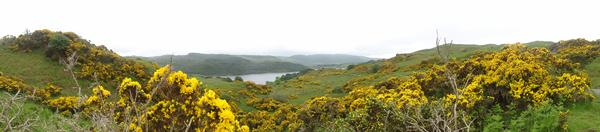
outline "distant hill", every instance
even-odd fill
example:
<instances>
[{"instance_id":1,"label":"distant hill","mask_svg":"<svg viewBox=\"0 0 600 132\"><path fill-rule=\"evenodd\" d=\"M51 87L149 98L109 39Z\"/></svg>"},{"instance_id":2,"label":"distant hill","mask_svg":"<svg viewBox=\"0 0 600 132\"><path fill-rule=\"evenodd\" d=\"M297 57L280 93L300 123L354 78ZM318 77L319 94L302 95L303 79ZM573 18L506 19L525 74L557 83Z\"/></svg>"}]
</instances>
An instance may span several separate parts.
<instances>
[{"instance_id":1,"label":"distant hill","mask_svg":"<svg viewBox=\"0 0 600 132\"><path fill-rule=\"evenodd\" d=\"M262 73L275 72L282 72L299 71L308 67L323 65L337 65L351 63L362 63L371 60L376 60L380 58L372 58L360 56L341 54L326 54L304 55L296 55L288 57L261 55L239 55L217 54L190 53L187 55L175 55L173 58L173 67L184 72L188 73L206 75L236 75ZM127 58L140 58L146 60L155 62L161 66L169 64L171 55L165 55L161 56L151 57L129 56Z\"/></svg>"},{"instance_id":2,"label":"distant hill","mask_svg":"<svg viewBox=\"0 0 600 132\"><path fill-rule=\"evenodd\" d=\"M260 73L277 72L285 72L298 71L308 68L301 64L282 61L275 57L271 56L241 55L212 54L190 53L187 55L179 55L173 56L173 60L172 65L176 70L180 70L186 73L206 75L236 75ZM170 63L171 55L162 55L164 56L150 57L129 56L129 58L140 58L146 60L155 62L161 66L164 66Z\"/></svg>"},{"instance_id":3,"label":"distant hill","mask_svg":"<svg viewBox=\"0 0 600 132\"><path fill-rule=\"evenodd\" d=\"M314 55L296 55L288 57L276 57L283 61L290 62L299 63L307 66L326 65L330 65L335 64L333 65L348 63L361 63L366 62L372 60L377 60L381 58L372 58L361 56L350 55L344 54L316 54Z\"/></svg>"}]
</instances>

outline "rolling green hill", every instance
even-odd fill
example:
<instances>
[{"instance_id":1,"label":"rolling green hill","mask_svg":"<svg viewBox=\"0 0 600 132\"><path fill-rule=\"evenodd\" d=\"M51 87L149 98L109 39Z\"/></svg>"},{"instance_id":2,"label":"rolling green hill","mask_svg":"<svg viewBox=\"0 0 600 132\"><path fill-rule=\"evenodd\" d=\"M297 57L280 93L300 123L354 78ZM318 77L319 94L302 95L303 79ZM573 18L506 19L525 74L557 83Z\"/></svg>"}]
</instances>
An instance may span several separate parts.
<instances>
[{"instance_id":1,"label":"rolling green hill","mask_svg":"<svg viewBox=\"0 0 600 132\"><path fill-rule=\"evenodd\" d=\"M253 131L350 131L355 129L362 131L411 131L410 119L434 118L442 120L459 116L474 120L472 131L530 131L535 129L545 131L589 131L600 130L600 117L597 112L600 108L600 96L590 93L589 88L600 88L599 73L600 61L597 41L591 42L579 39L556 43L544 41L510 45L468 45L454 44L449 50L449 58L457 58L445 66L436 59L437 52L435 48L420 50L414 53L400 54L391 58L358 63L353 69L346 70L327 68L308 71L289 80L259 85L249 82L228 82L218 78L192 78L198 74L241 73L281 71L297 68L301 70L306 66L283 61L281 57L265 56L209 54L191 53L187 55L173 57L173 68L188 73L170 73L149 60L166 66L172 56L146 57L121 57L105 47L82 42L70 44L67 49L76 50L80 59L74 68L84 95L79 98L90 98L76 108L59 109L64 112L54 113L57 109L47 108L54 104L66 106L74 103L60 97L76 96L75 84L68 72L64 71L65 65L53 60L52 56L64 58L63 52L46 52L43 39L32 37L42 43L29 43L4 39L0 40L0 88L2 92L11 92L5 88L14 85L11 79L20 78L23 83L32 87L41 88L48 83L63 88L61 94L50 96L49 102L60 103L42 103L33 99L18 102L25 102L22 117L37 112L45 123L63 125L68 127L54 125L34 127L31 131L83 131L96 128L100 131L124 131L145 128L167 131L167 124L182 129L185 124L173 122L186 122L190 119L217 123L225 121L237 124L222 124L231 127L246 127ZM457 102L459 114L446 111L434 111L439 107L443 110L451 110L452 99L449 82L442 72L444 68L453 69L460 88L468 93ZM94 100L106 93L97 94L98 88L86 88L94 85L89 73L98 74L101 85L113 95L103 101ZM148 115L152 120L144 123L131 121L131 116L119 116L119 112L132 111L144 113L134 119L145 120ZM294 56L299 60L316 64L332 58L311 59L307 56ZM83 112L88 108L104 111L95 116L81 114L77 116L71 113ZM155 86L158 92L156 98L150 98L147 103L144 99ZM494 61L503 62L495 64L505 68L484 68ZM551 47L567 47L551 53L544 49ZM162 75L167 81L149 79L153 75ZM516 98L514 94L519 94L519 89L531 90ZM18 125L24 123L20 117L12 125ZM206 122L195 122L192 126L204 126ZM494 83L495 79L504 79L504 83ZM422 126L431 126L437 123L423 123ZM36 35L48 36L62 32L47 32L51 35ZM8 95L2 94L0 99L7 99ZM195 69L211 69L213 71L200 71ZM0 130L8 125L0 123ZM531 63L540 65L523 67ZM584 63L572 63L574 59ZM531 99L529 94L539 95ZM75 53L66 50L66 55ZM588 47L577 47L580 43ZM9 105L14 109L20 105ZM541 103L534 101L548 99ZM67 121L73 124L59 124ZM510 70L499 72L494 70ZM532 85L519 85L525 83Z\"/></svg>"},{"instance_id":2,"label":"rolling green hill","mask_svg":"<svg viewBox=\"0 0 600 132\"><path fill-rule=\"evenodd\" d=\"M261 73L276 72L284 72L299 71L308 68L303 65L295 63L279 61L277 58L270 56L257 56L243 55L241 56L235 55L190 53L187 55L179 55L173 56L172 65L175 69L180 70L186 73L212 76L225 75L237 75ZM150 57L141 57L131 56L128 58L138 58L155 62L162 66L169 64L171 60L171 55L162 55L164 56Z\"/></svg>"},{"instance_id":3,"label":"rolling green hill","mask_svg":"<svg viewBox=\"0 0 600 132\"><path fill-rule=\"evenodd\" d=\"M362 56L358 56L341 54L327 54L305 55L295 55L290 57L259 55L240 55L212 54L190 53L187 55L177 55L173 56L173 67L186 73L205 75L209 76L230 75L237 75L274 72L282 72L299 71L308 67L340 67L336 65L349 65L349 63L360 63L378 59L376 58L370 58ZM165 55L161 56L151 57L129 56L127 58L139 58L141 59L155 62L162 66L170 63L171 55Z\"/></svg>"},{"instance_id":4,"label":"rolling green hill","mask_svg":"<svg viewBox=\"0 0 600 132\"><path fill-rule=\"evenodd\" d=\"M308 103L316 100L316 97L326 97L332 99L338 99L345 100L353 94L352 92L335 92L343 89L349 85L357 85L354 87L359 87L375 86L385 82L389 79L395 77L401 78L412 77L415 72L426 72L429 70L421 68L403 71L403 69L410 66L433 58L438 56L435 48L420 50L416 52L421 54L415 54L409 57L400 57L406 59L392 64L400 68L398 70L389 74L377 73L364 73L352 70L326 69L321 69L302 75L295 79L277 84L274 82L267 84L273 88L273 93L265 95L258 94L256 98L273 98L277 100L283 100L288 103L303 108L307 107ZM598 115L597 117L594 111L600 110L600 99L594 99L593 101L581 102L573 104L565 105L561 111L569 110L571 113L567 122L569 131L574 131L600 130L597 126ZM449 56L458 60L467 59L479 52L485 51L500 52L506 44L469 45L455 44L451 47ZM212 89L232 90L234 93L245 89L240 88L241 83L237 83L225 82L219 79L214 78L212 79L200 79ZM579 68L585 70L591 80L590 88L600 88L598 77L598 70L594 70L599 66L599 58L589 64ZM234 94L237 99L236 103L244 112L259 113L263 111L246 103L249 98ZM546 41L537 41L524 44L531 48L548 48L557 43ZM388 59L375 61L367 63L362 63L370 69L373 65L385 65L385 62L390 62L397 58L390 58ZM318 127L315 131L327 131L331 129ZM491 117L484 116L482 117L477 117L480 121ZM439 95L434 95L427 98L439 98ZM522 109L515 111L519 113L528 110ZM273 116L277 116L278 110L274 110ZM552 110L558 110L559 108L553 106ZM365 113L373 117L372 113ZM483 131L483 129L477 129L476 131ZM341 73L339 74L327 74L329 73ZM507 123L509 127L515 127ZM338 121L348 121L346 120L335 120ZM281 97L291 97L282 99ZM296 96L298 98L290 98ZM477 126L482 128L485 126ZM594 95L597 98L600 96ZM508 106L501 106L506 108ZM512 112L508 110L505 112Z\"/></svg>"},{"instance_id":5,"label":"rolling green hill","mask_svg":"<svg viewBox=\"0 0 600 132\"><path fill-rule=\"evenodd\" d=\"M308 66L325 65L335 65L347 63L359 63L368 62L366 61L381 59L379 58L372 58L361 56L350 55L344 54L317 54L313 55L295 55L288 57L284 57L280 56L276 57L284 61L298 63Z\"/></svg>"}]
</instances>

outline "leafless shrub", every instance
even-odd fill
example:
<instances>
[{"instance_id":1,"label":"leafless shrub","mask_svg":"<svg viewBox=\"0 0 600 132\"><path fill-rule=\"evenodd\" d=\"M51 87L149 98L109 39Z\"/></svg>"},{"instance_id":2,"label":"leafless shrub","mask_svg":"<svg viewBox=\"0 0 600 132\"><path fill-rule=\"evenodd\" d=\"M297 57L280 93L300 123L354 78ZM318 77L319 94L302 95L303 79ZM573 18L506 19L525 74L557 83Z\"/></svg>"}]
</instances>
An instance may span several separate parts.
<instances>
[{"instance_id":1,"label":"leafless shrub","mask_svg":"<svg viewBox=\"0 0 600 132\"><path fill-rule=\"evenodd\" d=\"M23 108L26 99L34 99L34 96L26 96L20 95L20 90L14 95L4 92L9 98L3 98L0 104L0 124L5 124L5 127L3 131L12 131L19 130L32 131L31 128L40 126L39 122L40 118L36 110L35 112L26 114Z\"/></svg>"},{"instance_id":2,"label":"leafless shrub","mask_svg":"<svg viewBox=\"0 0 600 132\"><path fill-rule=\"evenodd\" d=\"M449 67L445 69L444 74L448 80L448 81L456 98L450 105L449 110L443 99L442 99L426 105L414 106L410 106L410 108L403 111L386 110L386 112L392 112L396 116L401 116L407 120L403 123L406 125L412 130L425 132L426 131L442 132L453 131L470 131L472 123L476 119L471 119L466 116L465 112L457 109L458 104L458 100L463 95L465 90L459 91L459 86L457 76ZM452 40L448 44L444 38L444 44L440 44L441 39L436 36L436 49L438 54L442 59L442 60L446 66L449 60L450 49L452 45ZM428 110L430 114L425 117L422 114L424 110ZM464 85L466 87L471 77L470 75ZM440 48L445 45L445 50Z\"/></svg>"}]
</instances>

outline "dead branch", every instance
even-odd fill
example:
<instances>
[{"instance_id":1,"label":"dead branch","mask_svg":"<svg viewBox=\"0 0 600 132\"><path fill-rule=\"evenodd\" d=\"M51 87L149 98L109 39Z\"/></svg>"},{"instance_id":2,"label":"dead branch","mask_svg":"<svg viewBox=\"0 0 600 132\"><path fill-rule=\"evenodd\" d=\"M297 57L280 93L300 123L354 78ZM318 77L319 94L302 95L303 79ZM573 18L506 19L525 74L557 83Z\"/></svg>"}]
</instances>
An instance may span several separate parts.
<instances>
[{"instance_id":1,"label":"dead branch","mask_svg":"<svg viewBox=\"0 0 600 132\"><path fill-rule=\"evenodd\" d=\"M21 90L18 90L16 94L12 95L6 92L3 92L10 97L5 98L0 102L1 106L0 111L1 115L0 116L0 123L7 125L3 131L11 131L20 130L33 131L29 128L37 127L41 125L37 122L39 122L41 117L37 114L37 110L23 117L22 115L24 111L23 107L26 99L34 99L33 94L30 96L19 96ZM17 124L14 126L12 125Z\"/></svg>"}]
</instances>

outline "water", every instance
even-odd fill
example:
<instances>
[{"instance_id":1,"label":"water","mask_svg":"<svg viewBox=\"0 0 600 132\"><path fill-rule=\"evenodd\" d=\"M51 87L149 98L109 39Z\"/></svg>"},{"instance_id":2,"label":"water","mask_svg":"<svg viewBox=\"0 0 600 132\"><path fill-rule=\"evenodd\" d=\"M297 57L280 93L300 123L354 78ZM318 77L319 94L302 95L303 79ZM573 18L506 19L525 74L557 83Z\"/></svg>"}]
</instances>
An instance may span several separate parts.
<instances>
[{"instance_id":1,"label":"water","mask_svg":"<svg viewBox=\"0 0 600 132\"><path fill-rule=\"evenodd\" d=\"M229 77L230 78L233 80L237 76L238 76L242 77L244 81L252 81L256 83L257 84L266 84L266 81L273 82L274 82L276 78L289 73L299 73L297 72L281 72L277 73L271 73L253 74L241 75L225 76L221 76L219 77L225 78Z\"/></svg>"}]
</instances>

